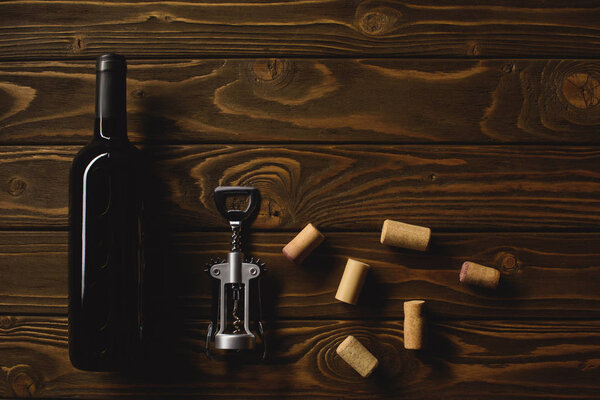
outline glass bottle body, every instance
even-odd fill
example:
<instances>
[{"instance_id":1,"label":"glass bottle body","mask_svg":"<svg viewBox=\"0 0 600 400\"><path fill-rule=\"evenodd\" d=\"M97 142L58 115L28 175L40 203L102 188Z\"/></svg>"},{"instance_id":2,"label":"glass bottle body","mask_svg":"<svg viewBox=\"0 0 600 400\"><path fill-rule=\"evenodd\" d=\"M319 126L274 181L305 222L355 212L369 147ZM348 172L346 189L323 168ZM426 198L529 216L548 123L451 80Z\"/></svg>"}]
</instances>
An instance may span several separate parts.
<instances>
[{"instance_id":1,"label":"glass bottle body","mask_svg":"<svg viewBox=\"0 0 600 400\"><path fill-rule=\"evenodd\" d=\"M72 364L81 370L117 370L125 367L135 360L140 346L143 326L142 287L144 270L143 249L141 162L139 151L127 140L125 108L125 60L120 56L108 55L98 59L96 113L94 139L75 156L70 173L69 204L69 353Z\"/></svg>"}]
</instances>

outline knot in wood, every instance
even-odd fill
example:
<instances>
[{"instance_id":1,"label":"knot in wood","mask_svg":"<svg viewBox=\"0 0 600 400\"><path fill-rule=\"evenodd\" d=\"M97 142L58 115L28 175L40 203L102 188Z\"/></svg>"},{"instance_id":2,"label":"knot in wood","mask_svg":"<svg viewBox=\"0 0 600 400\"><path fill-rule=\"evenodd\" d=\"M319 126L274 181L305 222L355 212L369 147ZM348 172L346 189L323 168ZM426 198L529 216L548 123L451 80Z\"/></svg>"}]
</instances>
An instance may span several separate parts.
<instances>
[{"instance_id":1,"label":"knot in wood","mask_svg":"<svg viewBox=\"0 0 600 400\"><path fill-rule=\"evenodd\" d=\"M141 98L145 97L146 94L143 89L137 89L133 91L132 92L132 96L136 98Z\"/></svg>"},{"instance_id":2,"label":"knot in wood","mask_svg":"<svg viewBox=\"0 0 600 400\"><path fill-rule=\"evenodd\" d=\"M25 190L27 186L26 182L16 177L12 177L8 182L7 192L11 195L17 197L15 196L20 196Z\"/></svg>"},{"instance_id":3,"label":"knot in wood","mask_svg":"<svg viewBox=\"0 0 600 400\"><path fill-rule=\"evenodd\" d=\"M159 23L163 21L168 23L172 21L173 19L171 16L160 12L153 12L152 14L147 17L147 22L154 23Z\"/></svg>"},{"instance_id":4,"label":"knot in wood","mask_svg":"<svg viewBox=\"0 0 600 400\"><path fill-rule=\"evenodd\" d=\"M496 257L494 264L499 265L502 272L506 274L510 274L514 272L518 269L519 265L518 259L513 254L506 252L500 252Z\"/></svg>"},{"instance_id":5,"label":"knot in wood","mask_svg":"<svg viewBox=\"0 0 600 400\"><path fill-rule=\"evenodd\" d=\"M257 79L264 81L271 81L276 79L282 74L284 66L284 62L279 59L263 59L259 60L256 60L253 65L253 72Z\"/></svg>"},{"instance_id":6,"label":"knot in wood","mask_svg":"<svg viewBox=\"0 0 600 400\"><path fill-rule=\"evenodd\" d=\"M562 93L565 100L572 106L579 109L590 109L598 105L600 101L600 83L597 78L588 73L581 72L569 75L564 80L562 86Z\"/></svg>"},{"instance_id":7,"label":"knot in wood","mask_svg":"<svg viewBox=\"0 0 600 400\"><path fill-rule=\"evenodd\" d=\"M364 15L361 20L360 25L363 31L373 35L381 34L382 31L384 31L389 22L389 17L381 12L376 11L372 11Z\"/></svg>"},{"instance_id":8,"label":"knot in wood","mask_svg":"<svg viewBox=\"0 0 600 400\"><path fill-rule=\"evenodd\" d=\"M600 368L600 360L594 359L590 359L592 360L588 360L580 362L578 367L580 371L587 371L594 370Z\"/></svg>"},{"instance_id":9,"label":"knot in wood","mask_svg":"<svg viewBox=\"0 0 600 400\"><path fill-rule=\"evenodd\" d=\"M470 56L476 57L480 55L480 49L478 43L472 42L470 44L469 42L467 54Z\"/></svg>"},{"instance_id":10,"label":"knot in wood","mask_svg":"<svg viewBox=\"0 0 600 400\"><path fill-rule=\"evenodd\" d=\"M268 217L273 218L281 219L281 213L282 215L281 209L275 200L271 199L267 199L267 207Z\"/></svg>"},{"instance_id":11,"label":"knot in wood","mask_svg":"<svg viewBox=\"0 0 600 400\"><path fill-rule=\"evenodd\" d=\"M259 220L263 223L265 227L277 227L282 225L285 223L284 219L287 215L283 212L282 207L279 206L277 200L270 197L266 197L261 200L261 207L259 211Z\"/></svg>"},{"instance_id":12,"label":"knot in wood","mask_svg":"<svg viewBox=\"0 0 600 400\"><path fill-rule=\"evenodd\" d=\"M402 17L402 14L396 10L384 7L381 7L369 10L361 14L358 19L358 26L363 33L367 35L378 36L385 35L391 32Z\"/></svg>"},{"instance_id":13,"label":"knot in wood","mask_svg":"<svg viewBox=\"0 0 600 400\"><path fill-rule=\"evenodd\" d=\"M8 329L14 326L15 322L15 318L11 316L4 316L0 317L0 329Z\"/></svg>"},{"instance_id":14,"label":"knot in wood","mask_svg":"<svg viewBox=\"0 0 600 400\"><path fill-rule=\"evenodd\" d=\"M37 387L37 380L31 366L22 364L20 364L12 367L5 371L7 375L7 381L15 396L20 397L31 397L35 394Z\"/></svg>"},{"instance_id":15,"label":"knot in wood","mask_svg":"<svg viewBox=\"0 0 600 400\"><path fill-rule=\"evenodd\" d=\"M241 77L251 85L255 93L259 96L272 96L274 92L284 90L295 81L296 71L296 65L292 60L271 58L272 59L258 59L249 61L240 65L240 71Z\"/></svg>"},{"instance_id":16,"label":"knot in wood","mask_svg":"<svg viewBox=\"0 0 600 400\"><path fill-rule=\"evenodd\" d=\"M74 38L72 43L71 46L71 50L74 52L79 52L83 50L84 48L85 47L83 38L78 36Z\"/></svg>"},{"instance_id":17,"label":"knot in wood","mask_svg":"<svg viewBox=\"0 0 600 400\"><path fill-rule=\"evenodd\" d=\"M504 65L503 64L502 71L506 73L511 73L515 71L515 64L511 63L509 63Z\"/></svg>"}]
</instances>

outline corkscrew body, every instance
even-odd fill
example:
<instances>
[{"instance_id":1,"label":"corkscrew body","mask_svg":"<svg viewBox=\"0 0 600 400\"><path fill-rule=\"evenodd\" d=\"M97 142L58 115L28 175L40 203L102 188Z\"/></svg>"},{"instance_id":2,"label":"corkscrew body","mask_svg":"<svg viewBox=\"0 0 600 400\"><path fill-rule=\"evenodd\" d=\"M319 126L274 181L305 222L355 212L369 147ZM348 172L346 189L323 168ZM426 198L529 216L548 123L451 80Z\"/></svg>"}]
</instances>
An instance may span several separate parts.
<instances>
[{"instance_id":1,"label":"corkscrew body","mask_svg":"<svg viewBox=\"0 0 600 400\"><path fill-rule=\"evenodd\" d=\"M263 344L263 359L266 354L263 325L261 320L260 281L264 271L264 264L253 258L245 260L241 247L241 234L242 222L251 216L255 210L258 202L258 190L252 187L217 187L215 191L215 202L218 210L229 221L232 231L232 247L225 261L212 261L207 270L211 277L215 279L215 285L213 293L213 317L208 327L206 347L206 354L210 356L211 343L214 339L214 349L229 350L250 350L255 348L257 335ZM227 210L225 200L228 195L248 195L249 202L246 210ZM251 321L255 322L252 327Z\"/></svg>"}]
</instances>

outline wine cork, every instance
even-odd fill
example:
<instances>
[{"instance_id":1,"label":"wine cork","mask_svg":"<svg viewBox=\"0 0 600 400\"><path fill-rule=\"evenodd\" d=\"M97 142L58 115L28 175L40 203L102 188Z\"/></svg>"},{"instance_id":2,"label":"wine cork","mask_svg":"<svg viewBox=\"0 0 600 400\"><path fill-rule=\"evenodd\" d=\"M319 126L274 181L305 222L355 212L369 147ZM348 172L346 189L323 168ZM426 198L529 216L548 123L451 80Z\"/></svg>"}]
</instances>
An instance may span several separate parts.
<instances>
[{"instance_id":1,"label":"wine cork","mask_svg":"<svg viewBox=\"0 0 600 400\"><path fill-rule=\"evenodd\" d=\"M431 235L431 230L430 228L413 225L387 219L383 224L380 241L382 244L392 246L406 248L421 251L426 251L428 248Z\"/></svg>"},{"instance_id":2,"label":"wine cork","mask_svg":"<svg viewBox=\"0 0 600 400\"><path fill-rule=\"evenodd\" d=\"M351 304L356 305L368 271L371 267L369 265L350 258L348 260L335 297L337 300Z\"/></svg>"},{"instance_id":3,"label":"wine cork","mask_svg":"<svg viewBox=\"0 0 600 400\"><path fill-rule=\"evenodd\" d=\"M304 259L317 247L324 241L325 238L310 222L302 231L283 248L282 252L289 260L296 264L301 264Z\"/></svg>"},{"instance_id":4,"label":"wine cork","mask_svg":"<svg viewBox=\"0 0 600 400\"><path fill-rule=\"evenodd\" d=\"M500 272L496 269L488 267L468 261L463 263L460 273L460 282L468 284L480 286L492 289L495 289L498 285L500 277Z\"/></svg>"},{"instance_id":5,"label":"wine cork","mask_svg":"<svg viewBox=\"0 0 600 400\"><path fill-rule=\"evenodd\" d=\"M348 336L336 349L337 354L354 369L364 378L370 376L379 363L376 357L371 353L353 336Z\"/></svg>"},{"instance_id":6,"label":"wine cork","mask_svg":"<svg viewBox=\"0 0 600 400\"><path fill-rule=\"evenodd\" d=\"M414 350L422 349L425 344L425 327L424 308L425 302L422 300L404 301L404 348Z\"/></svg>"}]
</instances>

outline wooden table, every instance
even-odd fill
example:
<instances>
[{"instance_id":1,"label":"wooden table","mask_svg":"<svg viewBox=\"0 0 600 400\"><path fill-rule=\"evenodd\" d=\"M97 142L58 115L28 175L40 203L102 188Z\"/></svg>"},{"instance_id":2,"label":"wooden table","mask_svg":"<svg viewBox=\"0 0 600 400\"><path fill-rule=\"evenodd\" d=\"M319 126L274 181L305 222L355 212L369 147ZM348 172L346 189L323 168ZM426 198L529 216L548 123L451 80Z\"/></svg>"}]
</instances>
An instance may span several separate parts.
<instances>
[{"instance_id":1,"label":"wooden table","mask_svg":"<svg viewBox=\"0 0 600 400\"><path fill-rule=\"evenodd\" d=\"M30 2L18 0L0 3L0 205L0 397L91 398L329 398L477 399L600 398L600 7L592 2L480 2L465 0L446 2L327 1L253 2ZM123 374L80 372L70 365L67 352L67 178L72 157L91 137L94 108L94 57L111 50L128 56L128 112L130 136L153 162L149 174L155 178L156 258L165 269L166 299L158 318L168 335L147 370ZM246 249L268 262L265 299L271 358L265 363L210 361L202 355L210 295L204 262L227 251L228 233L212 202L212 189L220 184L255 185L264 197ZM386 217L433 228L432 247L426 254L379 245L381 224ZM418 353L403 349L403 300L428 300L430 348ZM336 302L334 296L347 256L373 265L357 307ZM362 379L335 354L335 347L349 334L356 335L381 361L376 375ZM280 250L309 220L324 232L328 240L301 266L292 266ZM466 259L501 270L502 287L491 293L459 285L458 271Z\"/></svg>"}]
</instances>

